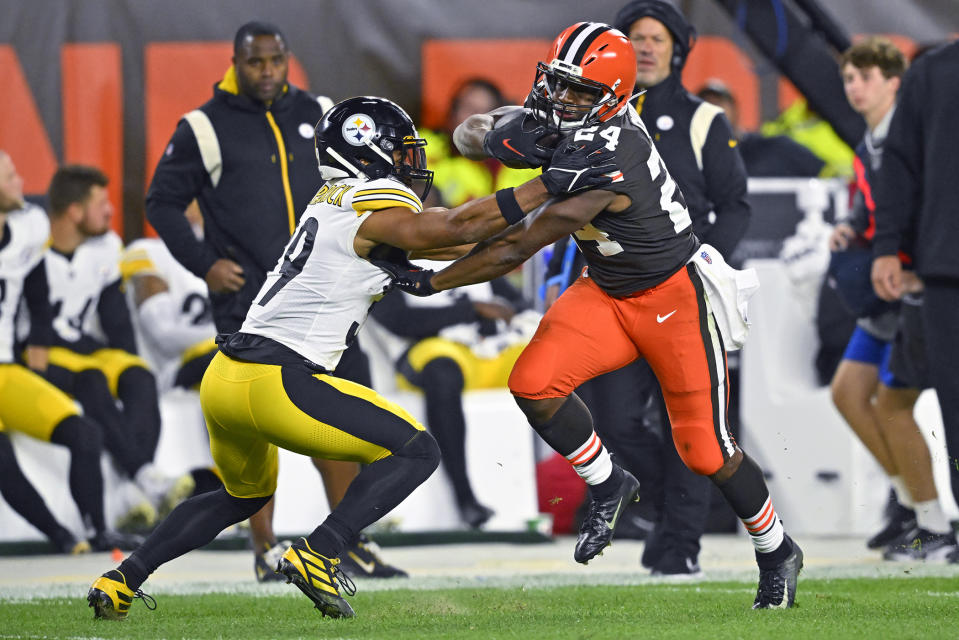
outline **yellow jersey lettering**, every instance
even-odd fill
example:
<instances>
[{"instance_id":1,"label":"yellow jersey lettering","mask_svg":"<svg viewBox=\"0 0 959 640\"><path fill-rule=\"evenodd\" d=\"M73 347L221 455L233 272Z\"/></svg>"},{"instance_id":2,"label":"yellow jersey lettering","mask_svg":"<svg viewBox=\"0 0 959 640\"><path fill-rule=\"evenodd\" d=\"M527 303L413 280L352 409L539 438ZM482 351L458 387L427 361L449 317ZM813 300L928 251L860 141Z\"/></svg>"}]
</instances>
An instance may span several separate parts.
<instances>
[{"instance_id":1,"label":"yellow jersey lettering","mask_svg":"<svg viewBox=\"0 0 959 640\"><path fill-rule=\"evenodd\" d=\"M311 205L319 203L325 199L330 189L328 185L324 183L324 185L316 194L310 203Z\"/></svg>"},{"instance_id":2,"label":"yellow jersey lettering","mask_svg":"<svg viewBox=\"0 0 959 640\"><path fill-rule=\"evenodd\" d=\"M338 207L342 206L342 197L353 187L346 185L340 185L327 196L327 201L328 203Z\"/></svg>"}]
</instances>

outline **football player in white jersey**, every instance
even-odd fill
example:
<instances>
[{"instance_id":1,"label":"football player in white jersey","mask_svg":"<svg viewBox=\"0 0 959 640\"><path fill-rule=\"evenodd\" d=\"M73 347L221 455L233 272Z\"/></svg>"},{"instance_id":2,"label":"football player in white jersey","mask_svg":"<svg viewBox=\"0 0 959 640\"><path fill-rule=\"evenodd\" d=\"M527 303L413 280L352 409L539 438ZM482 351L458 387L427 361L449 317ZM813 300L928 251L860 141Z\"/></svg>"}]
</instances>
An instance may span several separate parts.
<instances>
[{"instance_id":1,"label":"football player in white jersey","mask_svg":"<svg viewBox=\"0 0 959 640\"><path fill-rule=\"evenodd\" d=\"M96 168L70 164L57 170L49 187L51 246L45 258L50 284L50 300L54 310L54 336L50 354L49 380L75 397L83 407L85 413L102 425L105 431L105 444L119 470L141 488L159 509L168 509L192 491L192 480L188 474L178 478L167 478L152 463L159 437L160 419L156 381L145 362L138 356L130 315L121 286L119 263L122 241L108 226L114 211L107 196L107 177Z\"/></svg>"},{"instance_id":2,"label":"football player in white jersey","mask_svg":"<svg viewBox=\"0 0 959 640\"><path fill-rule=\"evenodd\" d=\"M214 338L216 331L208 295L207 284L179 263L160 239L144 238L132 242L123 253L121 270L133 312L133 318L142 354L158 376L161 392L176 387L199 389L202 376L217 350ZM249 520L254 549L254 574L259 582L285 580L284 576L274 571L277 561L290 545L289 541L278 541L272 529L272 510L268 504L266 516ZM341 556L343 566L351 576L386 578L405 577L406 573L383 560L376 545L364 533ZM330 461L313 457L313 462L322 477L328 503L332 509L342 498L350 481L339 481L336 474L329 474ZM190 472L196 484L195 494L217 489L221 484L216 473L208 469L195 469ZM196 234L201 235L203 220L197 207L189 207L186 214Z\"/></svg>"},{"instance_id":3,"label":"football player in white jersey","mask_svg":"<svg viewBox=\"0 0 959 640\"><path fill-rule=\"evenodd\" d=\"M121 257L120 268L133 311L132 316L141 354L156 374L161 393L175 387L198 388L202 375L217 349L214 339L216 332L212 317L206 284L178 263L160 238L141 238L128 245Z\"/></svg>"},{"instance_id":4,"label":"football player in white jersey","mask_svg":"<svg viewBox=\"0 0 959 640\"><path fill-rule=\"evenodd\" d=\"M562 144L542 177L450 210L440 208L423 211L419 196L411 189L414 181L432 182L432 172L425 168L424 143L404 110L386 99L367 97L346 100L328 110L316 128L317 155L324 184L312 200L274 270L268 275L239 332L219 338L220 350L207 370L200 389L213 455L226 488L193 497L181 504L127 560L95 581L87 597L98 618L123 619L146 578L163 563L206 543L227 526L248 517L269 500L276 487L278 446L306 455L361 462L365 465L323 524L284 553L276 568L314 602L325 616L351 617L354 611L339 594L340 585L350 595L355 587L341 572L337 558L360 531L387 514L431 474L440 461L436 442L412 416L370 389L330 374L366 319L370 307L391 286L390 276L367 260L370 255L394 251L388 245L423 254L434 248L455 247L445 255L461 255L465 246L506 228L551 197L611 183L615 168L600 143Z\"/></svg>"},{"instance_id":5,"label":"football player in white jersey","mask_svg":"<svg viewBox=\"0 0 959 640\"><path fill-rule=\"evenodd\" d=\"M47 368L48 350L52 336L50 304L47 297L48 285L43 258L50 227L43 209L24 203L21 180L9 155L0 149L0 492L11 507L49 538L59 551L77 553L89 551L91 545L84 540L78 540L51 514L44 501L20 470L7 432L19 432L38 439L67 447L71 454L69 477L71 492L86 526L95 532L91 542L97 550L134 547L141 539L108 530L104 519L103 484L100 469L102 437L99 425L81 416L71 399L41 376ZM31 315L31 327L24 355L27 367L18 362L22 346L16 344L15 319L22 298Z\"/></svg>"}]
</instances>

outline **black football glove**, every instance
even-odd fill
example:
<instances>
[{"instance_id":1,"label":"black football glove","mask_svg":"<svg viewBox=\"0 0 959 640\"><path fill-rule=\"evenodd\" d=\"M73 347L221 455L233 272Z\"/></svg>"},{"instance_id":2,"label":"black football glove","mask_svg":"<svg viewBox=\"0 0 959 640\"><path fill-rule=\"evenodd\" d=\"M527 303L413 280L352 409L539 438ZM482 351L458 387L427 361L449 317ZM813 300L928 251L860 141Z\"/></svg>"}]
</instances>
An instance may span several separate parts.
<instances>
[{"instance_id":1,"label":"black football glove","mask_svg":"<svg viewBox=\"0 0 959 640\"><path fill-rule=\"evenodd\" d=\"M500 117L494 126L485 136L483 146L486 153L511 168L536 168L548 163L553 155L554 148L559 139L555 134L550 134L545 126L538 123L528 109L519 108Z\"/></svg>"},{"instance_id":2,"label":"black football glove","mask_svg":"<svg viewBox=\"0 0 959 640\"><path fill-rule=\"evenodd\" d=\"M423 297L431 295L437 292L430 283L430 279L435 272L415 265L408 260L406 251L386 244L378 244L370 251L367 260L384 271L391 277L392 287L400 289L410 294Z\"/></svg>"},{"instance_id":3,"label":"black football glove","mask_svg":"<svg viewBox=\"0 0 959 640\"><path fill-rule=\"evenodd\" d=\"M618 173L618 168L614 161L615 153L605 148L607 141L600 137L591 141L574 140L575 134L571 134L559 144L542 176L543 182L551 195L564 195L587 189L605 186L613 182L613 177L607 174Z\"/></svg>"}]
</instances>

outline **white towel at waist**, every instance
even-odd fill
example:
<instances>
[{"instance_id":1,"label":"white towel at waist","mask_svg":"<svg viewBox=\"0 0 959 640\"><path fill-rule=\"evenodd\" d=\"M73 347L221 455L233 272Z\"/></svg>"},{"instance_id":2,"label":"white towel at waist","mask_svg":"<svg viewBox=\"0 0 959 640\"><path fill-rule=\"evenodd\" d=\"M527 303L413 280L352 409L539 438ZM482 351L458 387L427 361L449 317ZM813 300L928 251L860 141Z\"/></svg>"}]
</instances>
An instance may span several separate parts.
<instances>
[{"instance_id":1,"label":"white towel at waist","mask_svg":"<svg viewBox=\"0 0 959 640\"><path fill-rule=\"evenodd\" d=\"M750 324L747 318L748 299L759 289L758 275L754 269L737 270L728 265L720 252L710 245L703 243L689 261L694 264L702 278L709 305L718 325L726 350L731 351L738 350L745 344Z\"/></svg>"}]
</instances>

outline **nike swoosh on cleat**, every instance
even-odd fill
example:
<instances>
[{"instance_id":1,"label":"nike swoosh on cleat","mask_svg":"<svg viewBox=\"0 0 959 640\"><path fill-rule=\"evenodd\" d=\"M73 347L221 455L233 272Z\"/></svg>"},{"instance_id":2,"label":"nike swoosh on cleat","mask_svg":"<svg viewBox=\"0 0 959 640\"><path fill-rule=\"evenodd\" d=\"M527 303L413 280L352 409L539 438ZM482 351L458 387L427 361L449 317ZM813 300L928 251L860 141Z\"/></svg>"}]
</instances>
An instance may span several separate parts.
<instances>
[{"instance_id":1,"label":"nike swoosh on cleat","mask_svg":"<svg viewBox=\"0 0 959 640\"><path fill-rule=\"evenodd\" d=\"M788 608L788 589L789 587L787 582L784 586L784 592L782 600L775 608Z\"/></svg>"},{"instance_id":2,"label":"nike swoosh on cleat","mask_svg":"<svg viewBox=\"0 0 959 640\"><path fill-rule=\"evenodd\" d=\"M376 565L375 561L373 562L367 562L359 558L357 554L351 552L348 554L350 558L356 562L366 573L371 574L374 572Z\"/></svg>"},{"instance_id":3,"label":"nike swoosh on cleat","mask_svg":"<svg viewBox=\"0 0 959 640\"><path fill-rule=\"evenodd\" d=\"M604 520L604 522L610 530L613 530L615 526L622 509L623 500L621 497L617 507L610 522Z\"/></svg>"},{"instance_id":4,"label":"nike swoosh on cleat","mask_svg":"<svg viewBox=\"0 0 959 640\"><path fill-rule=\"evenodd\" d=\"M660 316L662 315L657 314L657 323L662 323L678 311L675 308L673 311L665 315Z\"/></svg>"},{"instance_id":5,"label":"nike swoosh on cleat","mask_svg":"<svg viewBox=\"0 0 959 640\"><path fill-rule=\"evenodd\" d=\"M507 138L503 140L503 145L521 157L525 157L525 155L517 150L513 146L509 144L511 138Z\"/></svg>"}]
</instances>

